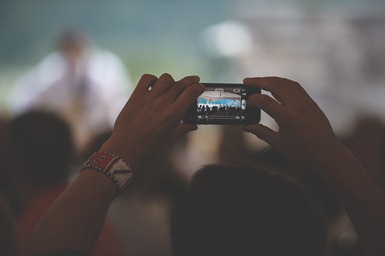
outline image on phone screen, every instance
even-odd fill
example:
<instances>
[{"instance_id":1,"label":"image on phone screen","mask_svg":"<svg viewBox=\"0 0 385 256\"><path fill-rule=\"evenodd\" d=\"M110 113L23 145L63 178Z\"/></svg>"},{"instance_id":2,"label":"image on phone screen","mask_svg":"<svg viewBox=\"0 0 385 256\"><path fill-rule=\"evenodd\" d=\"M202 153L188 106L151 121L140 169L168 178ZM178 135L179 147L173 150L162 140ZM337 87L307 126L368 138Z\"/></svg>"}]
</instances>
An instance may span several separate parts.
<instances>
[{"instance_id":1,"label":"image on phone screen","mask_svg":"<svg viewBox=\"0 0 385 256\"><path fill-rule=\"evenodd\" d=\"M246 87L242 84L212 84L204 83L205 87L205 91L198 97L197 101L187 115L184 120L190 123L205 124L235 124L254 123L259 121L259 109L253 109L254 111L247 110L247 100L251 93L260 92L250 88Z\"/></svg>"}]
</instances>

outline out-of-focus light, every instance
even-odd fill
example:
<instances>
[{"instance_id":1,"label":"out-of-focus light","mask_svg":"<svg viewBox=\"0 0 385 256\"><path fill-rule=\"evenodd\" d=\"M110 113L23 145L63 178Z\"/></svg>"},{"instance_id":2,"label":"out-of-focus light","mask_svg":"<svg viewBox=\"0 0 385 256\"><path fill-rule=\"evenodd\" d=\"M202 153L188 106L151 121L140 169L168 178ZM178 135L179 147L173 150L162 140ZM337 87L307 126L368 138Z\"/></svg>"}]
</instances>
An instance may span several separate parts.
<instances>
[{"instance_id":1,"label":"out-of-focus light","mask_svg":"<svg viewBox=\"0 0 385 256\"><path fill-rule=\"evenodd\" d=\"M205 50L211 55L215 57L231 57L242 53L249 50L252 45L252 38L250 33L244 25L239 22L233 21L226 21L210 27L206 28L203 32L203 41Z\"/></svg>"}]
</instances>

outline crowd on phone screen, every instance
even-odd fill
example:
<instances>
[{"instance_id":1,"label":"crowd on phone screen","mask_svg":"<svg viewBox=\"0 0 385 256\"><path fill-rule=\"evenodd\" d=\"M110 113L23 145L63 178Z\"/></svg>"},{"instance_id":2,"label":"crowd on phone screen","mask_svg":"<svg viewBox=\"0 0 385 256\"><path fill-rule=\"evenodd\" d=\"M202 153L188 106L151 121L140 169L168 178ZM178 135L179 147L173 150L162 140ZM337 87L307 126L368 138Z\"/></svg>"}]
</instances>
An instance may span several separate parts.
<instances>
[{"instance_id":1,"label":"crowd on phone screen","mask_svg":"<svg viewBox=\"0 0 385 256\"><path fill-rule=\"evenodd\" d=\"M198 106L198 115L217 116L237 116L241 115L241 109L240 107L230 106L215 106L203 105L203 104Z\"/></svg>"}]
</instances>

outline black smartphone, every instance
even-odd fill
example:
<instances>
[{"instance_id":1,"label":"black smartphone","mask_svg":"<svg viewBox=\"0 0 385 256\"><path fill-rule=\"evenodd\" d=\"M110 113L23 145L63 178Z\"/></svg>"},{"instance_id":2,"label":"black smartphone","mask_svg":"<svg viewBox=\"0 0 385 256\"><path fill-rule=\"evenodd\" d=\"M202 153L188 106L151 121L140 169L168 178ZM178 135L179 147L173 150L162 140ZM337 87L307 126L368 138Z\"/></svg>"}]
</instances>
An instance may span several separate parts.
<instances>
[{"instance_id":1,"label":"black smartphone","mask_svg":"<svg viewBox=\"0 0 385 256\"><path fill-rule=\"evenodd\" d=\"M190 108L183 119L184 123L199 124L225 124L238 125L258 123L260 120L260 109L247 107L247 101L250 95L256 93L261 93L259 88L245 86L244 84L202 83L205 87L205 91L199 96L197 100Z\"/></svg>"}]
</instances>

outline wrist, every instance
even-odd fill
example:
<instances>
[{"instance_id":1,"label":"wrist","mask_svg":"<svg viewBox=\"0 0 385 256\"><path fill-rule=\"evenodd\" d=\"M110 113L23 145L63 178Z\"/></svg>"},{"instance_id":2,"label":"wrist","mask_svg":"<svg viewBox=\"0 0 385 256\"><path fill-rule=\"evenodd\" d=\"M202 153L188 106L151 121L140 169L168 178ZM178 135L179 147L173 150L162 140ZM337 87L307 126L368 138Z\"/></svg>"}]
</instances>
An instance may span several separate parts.
<instances>
[{"instance_id":1,"label":"wrist","mask_svg":"<svg viewBox=\"0 0 385 256\"><path fill-rule=\"evenodd\" d=\"M141 166L142 166L144 162L142 159L144 158L140 156L138 149L136 151L134 147L129 147L128 144L122 144L122 142L116 142L112 139L110 138L101 146L100 151L110 152L111 153L119 157L125 161L132 169L136 170Z\"/></svg>"},{"instance_id":2,"label":"wrist","mask_svg":"<svg viewBox=\"0 0 385 256\"><path fill-rule=\"evenodd\" d=\"M344 145L341 142L331 147L323 154L318 162L314 164L314 169L318 172L320 176L330 180L345 178L352 175L351 172L358 173L353 171L354 170L360 169L360 173L363 169L362 166L352 152Z\"/></svg>"},{"instance_id":3,"label":"wrist","mask_svg":"<svg viewBox=\"0 0 385 256\"><path fill-rule=\"evenodd\" d=\"M112 153L104 151L98 151L91 156L83 165L81 171L82 172L86 170L93 170L103 174L109 177L114 184L118 193L121 194L132 180L134 174L133 170L123 159L116 155Z\"/></svg>"}]
</instances>

